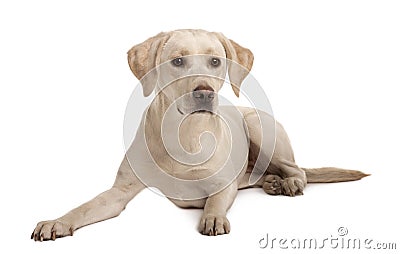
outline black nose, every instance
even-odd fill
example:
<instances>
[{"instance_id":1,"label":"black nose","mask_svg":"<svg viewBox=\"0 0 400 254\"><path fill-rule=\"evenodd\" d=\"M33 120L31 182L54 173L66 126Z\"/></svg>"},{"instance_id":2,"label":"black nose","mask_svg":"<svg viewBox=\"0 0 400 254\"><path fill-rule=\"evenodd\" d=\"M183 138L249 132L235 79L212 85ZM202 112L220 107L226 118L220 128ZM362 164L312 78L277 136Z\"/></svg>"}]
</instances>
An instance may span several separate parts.
<instances>
[{"instance_id":1,"label":"black nose","mask_svg":"<svg viewBox=\"0 0 400 254\"><path fill-rule=\"evenodd\" d=\"M193 96L196 102L197 101L199 103L206 103L211 102L214 98L215 95L214 90L213 88L207 85L198 85L193 91Z\"/></svg>"}]
</instances>

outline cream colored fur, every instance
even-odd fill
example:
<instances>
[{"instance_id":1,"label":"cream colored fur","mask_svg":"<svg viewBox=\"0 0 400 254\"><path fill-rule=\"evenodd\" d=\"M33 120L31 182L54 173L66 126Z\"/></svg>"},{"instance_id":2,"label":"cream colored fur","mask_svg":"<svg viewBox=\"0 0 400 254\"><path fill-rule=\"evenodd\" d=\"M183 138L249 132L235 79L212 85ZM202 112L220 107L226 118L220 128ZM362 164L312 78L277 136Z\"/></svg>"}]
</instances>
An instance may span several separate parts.
<instances>
[{"instance_id":1,"label":"cream colored fur","mask_svg":"<svg viewBox=\"0 0 400 254\"><path fill-rule=\"evenodd\" d=\"M156 80L168 79L173 70L159 74L150 71L157 66L181 56L203 54L225 58L240 64L243 68L228 65L228 71L234 94L239 95L241 83L251 69L253 62L252 52L221 34L199 30L179 30L166 33L161 33L130 49L128 53L128 62L133 73L142 83L144 96L150 95L153 91L157 94L155 100L149 105L147 113L138 130L137 137L121 163L114 185L108 190L57 219L38 223L32 234L34 240L42 241L70 235L78 229L84 226L118 216L130 200L146 187L131 168L132 164L128 158L142 158L146 160L146 143L151 154L166 173L179 178L189 180L201 179L214 174L222 165L229 152L229 138L227 126L222 123L221 119L210 113L201 113L190 114L181 125L180 134L181 145L189 152L195 152L201 149L198 139L199 135L206 131L213 133L216 139L215 154L201 166L191 167L178 162L169 156L162 142L161 133L161 125L163 117L174 99L191 92L200 86L206 86L218 93L224 83L220 80L206 77L190 77L175 81L167 87L160 87ZM248 158L235 179L225 189L196 200L182 200L170 197L171 201L181 207L194 207L204 209L199 225L199 231L206 235L216 235L230 233L230 225L226 215L234 200L239 189L251 187L262 187L266 193L274 195L279 194L293 196L302 194L307 182L332 182L358 180L365 176L362 172L345 170L334 168L312 169L303 169L296 165L289 139L281 124L277 123L269 114L252 108L239 107L234 109L241 115L232 113L233 108L220 108L220 112L234 119L238 126L238 145L232 149L239 154L242 154ZM259 153L272 158L263 177L255 185L249 185L249 178ZM276 143L274 153L260 149L261 135L276 132ZM188 99L176 104L177 109L185 113L191 106L192 101ZM261 129L259 118L266 122L273 129ZM247 130L243 129L239 126L247 126ZM223 71L217 75L224 75ZM197 63L201 68L202 63Z\"/></svg>"}]
</instances>

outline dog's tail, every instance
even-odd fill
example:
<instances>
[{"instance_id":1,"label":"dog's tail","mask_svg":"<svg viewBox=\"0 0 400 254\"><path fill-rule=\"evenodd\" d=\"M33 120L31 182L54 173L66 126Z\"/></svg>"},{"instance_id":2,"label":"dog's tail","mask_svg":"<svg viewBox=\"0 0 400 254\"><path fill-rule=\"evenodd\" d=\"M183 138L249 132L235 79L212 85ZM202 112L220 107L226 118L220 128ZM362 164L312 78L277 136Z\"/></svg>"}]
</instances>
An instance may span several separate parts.
<instances>
[{"instance_id":1,"label":"dog's tail","mask_svg":"<svg viewBox=\"0 0 400 254\"><path fill-rule=\"evenodd\" d=\"M364 177L368 176L371 174L366 174L360 171L343 169L332 167L325 167L321 168L311 168L313 169L301 168L305 171L308 183L329 183L340 182L360 180Z\"/></svg>"}]
</instances>

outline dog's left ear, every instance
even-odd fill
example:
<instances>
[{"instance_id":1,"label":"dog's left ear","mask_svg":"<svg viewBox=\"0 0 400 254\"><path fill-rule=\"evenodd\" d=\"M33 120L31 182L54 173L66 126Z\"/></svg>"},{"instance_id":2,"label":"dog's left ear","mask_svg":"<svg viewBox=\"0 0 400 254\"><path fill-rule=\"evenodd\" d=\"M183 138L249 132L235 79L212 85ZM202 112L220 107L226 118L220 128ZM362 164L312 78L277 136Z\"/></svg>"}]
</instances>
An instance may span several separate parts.
<instances>
[{"instance_id":1,"label":"dog's left ear","mask_svg":"<svg viewBox=\"0 0 400 254\"><path fill-rule=\"evenodd\" d=\"M228 73L232 88L236 96L239 97L240 91L240 87L243 81L251 70L253 64L254 56L250 50L241 46L237 43L227 38L221 33L215 33L215 34L224 47L226 54L226 58L232 61L228 63Z\"/></svg>"}]
</instances>

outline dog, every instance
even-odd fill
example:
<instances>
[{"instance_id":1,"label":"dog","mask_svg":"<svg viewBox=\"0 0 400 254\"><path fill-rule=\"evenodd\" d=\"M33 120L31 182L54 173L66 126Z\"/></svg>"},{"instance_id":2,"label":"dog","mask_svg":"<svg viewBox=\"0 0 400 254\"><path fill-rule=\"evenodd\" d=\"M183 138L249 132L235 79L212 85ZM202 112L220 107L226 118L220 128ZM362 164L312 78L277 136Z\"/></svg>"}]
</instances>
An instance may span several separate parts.
<instances>
[{"instance_id":1,"label":"dog","mask_svg":"<svg viewBox=\"0 0 400 254\"><path fill-rule=\"evenodd\" d=\"M302 195L307 183L326 183L358 180L368 175L360 171L329 167L313 169L307 169L297 166L288 136L282 126L270 114L254 108L219 105L218 94L228 75L235 96L239 96L241 84L251 70L254 58L251 51L220 33L188 29L161 33L131 48L128 52L128 61L131 71L141 82L144 96L156 95L145 111L135 137L126 153L120 166L113 186L93 199L72 210L58 219L39 222L31 235L35 241L54 240L61 237L73 235L74 231L84 226L118 216L124 209L128 202L146 187L156 187L175 204L180 207L204 209L199 225L199 233L212 236L228 234L231 228L226 215L236 196L238 190L253 187L262 187L267 194L293 196Z\"/></svg>"}]
</instances>

